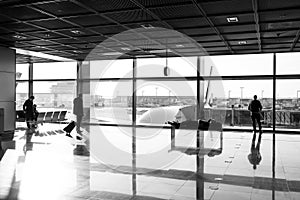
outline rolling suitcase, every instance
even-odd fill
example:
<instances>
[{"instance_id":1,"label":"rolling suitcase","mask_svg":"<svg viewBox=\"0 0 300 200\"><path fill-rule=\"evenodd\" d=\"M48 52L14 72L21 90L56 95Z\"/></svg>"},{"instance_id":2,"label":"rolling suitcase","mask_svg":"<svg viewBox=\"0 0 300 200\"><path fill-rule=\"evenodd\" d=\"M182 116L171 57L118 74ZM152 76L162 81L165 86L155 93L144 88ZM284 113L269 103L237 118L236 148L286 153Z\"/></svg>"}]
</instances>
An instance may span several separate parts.
<instances>
[{"instance_id":1,"label":"rolling suitcase","mask_svg":"<svg viewBox=\"0 0 300 200\"><path fill-rule=\"evenodd\" d=\"M68 133L71 133L74 128L76 124L75 125L75 121L71 121L63 130Z\"/></svg>"}]
</instances>

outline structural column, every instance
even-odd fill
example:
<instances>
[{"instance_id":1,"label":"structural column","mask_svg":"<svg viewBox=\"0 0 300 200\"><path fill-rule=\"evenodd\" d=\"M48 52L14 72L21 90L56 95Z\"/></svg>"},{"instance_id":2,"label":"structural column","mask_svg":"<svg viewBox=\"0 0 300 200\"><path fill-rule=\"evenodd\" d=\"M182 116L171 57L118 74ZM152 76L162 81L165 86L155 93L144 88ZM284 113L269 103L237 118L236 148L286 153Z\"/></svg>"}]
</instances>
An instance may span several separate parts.
<instances>
[{"instance_id":1,"label":"structural column","mask_svg":"<svg viewBox=\"0 0 300 200\"><path fill-rule=\"evenodd\" d=\"M29 81L28 94L28 98L31 96L33 96L33 63L29 63Z\"/></svg>"},{"instance_id":2,"label":"structural column","mask_svg":"<svg viewBox=\"0 0 300 200\"><path fill-rule=\"evenodd\" d=\"M204 69L204 57L199 57L198 55L197 60L197 118L195 119L204 119L204 82L201 77L203 73ZM204 173L204 157L200 157L196 154L196 163L197 167L196 172L197 172L196 183L196 195L197 199L203 199L204 197L204 183L201 178ZM203 135L203 131L201 131L197 130L197 149L201 150L204 146Z\"/></svg>"},{"instance_id":3,"label":"structural column","mask_svg":"<svg viewBox=\"0 0 300 200\"><path fill-rule=\"evenodd\" d=\"M10 133L14 133L13 132L15 128L15 120L16 116L15 116L16 86L16 54L15 50L10 49L8 48L0 47L0 103L0 109L2 108L3 113L2 114L0 120L2 120L2 122L0 122L0 134Z\"/></svg>"}]
</instances>

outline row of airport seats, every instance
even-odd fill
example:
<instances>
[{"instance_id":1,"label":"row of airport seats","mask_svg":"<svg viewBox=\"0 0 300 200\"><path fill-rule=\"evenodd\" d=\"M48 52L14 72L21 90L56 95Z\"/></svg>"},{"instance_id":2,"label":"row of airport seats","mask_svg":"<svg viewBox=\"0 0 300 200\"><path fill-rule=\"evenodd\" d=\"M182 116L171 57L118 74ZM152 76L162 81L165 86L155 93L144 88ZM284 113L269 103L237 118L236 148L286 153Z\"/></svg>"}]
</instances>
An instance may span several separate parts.
<instances>
[{"instance_id":1,"label":"row of airport seats","mask_svg":"<svg viewBox=\"0 0 300 200\"><path fill-rule=\"evenodd\" d=\"M65 111L53 111L43 112L39 112L37 119L37 123L50 123L63 122L67 120L66 117L67 111L63 110ZM25 122L25 115L23 111L21 110L17 110L16 113L16 121L19 122Z\"/></svg>"}]
</instances>

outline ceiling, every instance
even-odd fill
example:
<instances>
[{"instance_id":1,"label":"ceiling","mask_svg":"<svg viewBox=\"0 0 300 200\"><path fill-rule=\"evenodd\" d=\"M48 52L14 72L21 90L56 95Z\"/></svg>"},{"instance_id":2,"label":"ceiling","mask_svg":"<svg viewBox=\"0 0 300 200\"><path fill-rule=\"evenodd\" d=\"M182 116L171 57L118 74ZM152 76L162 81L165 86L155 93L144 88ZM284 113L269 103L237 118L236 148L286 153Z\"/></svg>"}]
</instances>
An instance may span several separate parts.
<instances>
[{"instance_id":1,"label":"ceiling","mask_svg":"<svg viewBox=\"0 0 300 200\"><path fill-rule=\"evenodd\" d=\"M213 55L246 54L255 53L290 52L300 52L300 46L299 38L300 32L300 0L294 0L46 0L42 1L34 0L0 0L0 46L11 47L25 50L34 51L76 60L95 59L127 58L153 56L180 56ZM17 54L17 63L51 61L49 59L26 55ZM239 20L234 22L228 22L229 18Z\"/></svg>"}]
</instances>

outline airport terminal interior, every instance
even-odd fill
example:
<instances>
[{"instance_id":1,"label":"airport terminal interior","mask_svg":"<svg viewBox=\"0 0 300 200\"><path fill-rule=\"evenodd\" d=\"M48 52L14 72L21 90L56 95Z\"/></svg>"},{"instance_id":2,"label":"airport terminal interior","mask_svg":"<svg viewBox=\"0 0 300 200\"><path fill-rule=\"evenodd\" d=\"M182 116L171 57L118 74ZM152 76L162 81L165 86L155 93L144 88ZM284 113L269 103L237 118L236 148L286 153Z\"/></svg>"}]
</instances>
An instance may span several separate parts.
<instances>
[{"instance_id":1,"label":"airport terminal interior","mask_svg":"<svg viewBox=\"0 0 300 200\"><path fill-rule=\"evenodd\" d=\"M0 0L0 200L211 200L300 200L300 78L300 0L43 0Z\"/></svg>"}]
</instances>

